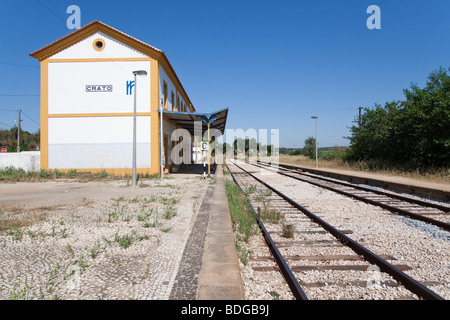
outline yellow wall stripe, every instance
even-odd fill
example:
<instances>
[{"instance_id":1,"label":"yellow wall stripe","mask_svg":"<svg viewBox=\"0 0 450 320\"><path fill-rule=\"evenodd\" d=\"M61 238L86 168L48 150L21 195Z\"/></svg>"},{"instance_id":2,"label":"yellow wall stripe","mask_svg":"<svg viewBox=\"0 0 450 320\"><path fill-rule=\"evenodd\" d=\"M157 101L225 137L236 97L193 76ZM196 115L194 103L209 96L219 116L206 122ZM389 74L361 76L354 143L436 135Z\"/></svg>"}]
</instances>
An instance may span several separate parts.
<instances>
[{"instance_id":1,"label":"yellow wall stripe","mask_svg":"<svg viewBox=\"0 0 450 320\"><path fill-rule=\"evenodd\" d=\"M40 105L41 103L40 114L40 169L48 169L48 62L49 61L45 60L41 62L41 78L40 80L41 86Z\"/></svg>"}]
</instances>

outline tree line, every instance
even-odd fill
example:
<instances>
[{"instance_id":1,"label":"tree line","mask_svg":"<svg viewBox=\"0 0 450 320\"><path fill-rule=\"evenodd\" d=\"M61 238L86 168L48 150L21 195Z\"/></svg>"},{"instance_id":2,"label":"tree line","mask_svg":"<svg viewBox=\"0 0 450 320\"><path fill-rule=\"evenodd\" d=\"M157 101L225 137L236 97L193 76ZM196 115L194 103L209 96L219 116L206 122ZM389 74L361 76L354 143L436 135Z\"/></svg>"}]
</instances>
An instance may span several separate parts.
<instances>
[{"instance_id":1,"label":"tree line","mask_svg":"<svg viewBox=\"0 0 450 320\"><path fill-rule=\"evenodd\" d=\"M350 145L346 157L350 160L369 160L388 165L400 166L407 169L449 168L450 162L450 77L447 70L441 67L427 76L426 84L422 89L416 84L412 84L410 88L402 90L406 99L388 102L383 105L375 104L374 108L364 108L360 118L356 117L350 130Z\"/></svg>"},{"instance_id":2,"label":"tree line","mask_svg":"<svg viewBox=\"0 0 450 320\"><path fill-rule=\"evenodd\" d=\"M447 171L450 166L450 80L449 69L441 68L429 74L425 85L422 89L416 84L411 84L410 88L403 90L405 99L386 102L383 106L377 103L372 107L361 108L361 116L357 115L349 128L350 136L345 138L349 139L349 147L319 148L318 155L320 159L341 159L348 162L363 162L372 167L384 169L393 168L424 171L445 168ZM304 148L280 148L280 153L295 155L302 155L315 158L315 138L309 136L304 142Z\"/></svg>"},{"instance_id":3,"label":"tree line","mask_svg":"<svg viewBox=\"0 0 450 320\"><path fill-rule=\"evenodd\" d=\"M8 152L17 152L17 145L18 127L16 126L8 130L0 130L0 149L6 148ZM33 151L37 150L37 146L39 146L40 142L40 130L35 133L30 133L27 131L21 130L19 139L20 139L19 145L20 147L20 151Z\"/></svg>"}]
</instances>

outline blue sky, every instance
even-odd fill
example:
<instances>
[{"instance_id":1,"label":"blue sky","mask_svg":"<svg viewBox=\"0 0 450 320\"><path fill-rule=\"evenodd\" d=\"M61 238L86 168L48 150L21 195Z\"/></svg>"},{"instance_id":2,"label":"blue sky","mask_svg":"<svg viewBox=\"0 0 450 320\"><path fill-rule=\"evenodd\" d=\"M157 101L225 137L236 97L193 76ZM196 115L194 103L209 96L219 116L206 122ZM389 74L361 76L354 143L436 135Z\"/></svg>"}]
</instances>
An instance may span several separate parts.
<instances>
[{"instance_id":1,"label":"blue sky","mask_svg":"<svg viewBox=\"0 0 450 320\"><path fill-rule=\"evenodd\" d=\"M24 111L22 126L24 130L35 132L39 127L39 63L28 54L70 33L66 25L68 5L76 4L81 8L81 26L95 20L99 20L165 52L198 112L210 112L223 108L229 108L228 129L280 129L280 146L301 148L307 136L314 136L315 124L311 116L318 115L319 147L348 145L349 127L357 116L359 106L371 108L375 104L404 98L402 91L413 83L424 86L428 74L440 67L450 67L450 33L450 0L372 0L310 1L220 0L109 1L97 0L16 0L1 3L0 12L0 38L2 45L0 52L0 128L6 129L16 124L18 107ZM381 30L368 30L366 20L371 16L365 12L371 4L381 7Z\"/></svg>"}]
</instances>

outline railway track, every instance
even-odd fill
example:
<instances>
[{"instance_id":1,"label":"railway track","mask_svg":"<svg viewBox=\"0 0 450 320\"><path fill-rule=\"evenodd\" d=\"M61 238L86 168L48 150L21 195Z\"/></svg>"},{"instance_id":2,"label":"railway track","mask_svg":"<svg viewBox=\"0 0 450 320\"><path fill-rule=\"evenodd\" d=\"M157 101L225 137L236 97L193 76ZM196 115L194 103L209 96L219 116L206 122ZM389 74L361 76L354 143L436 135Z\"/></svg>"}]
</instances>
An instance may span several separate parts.
<instances>
[{"instance_id":1,"label":"railway track","mask_svg":"<svg viewBox=\"0 0 450 320\"><path fill-rule=\"evenodd\" d=\"M434 225L446 231L450 232L450 224L444 220L450 216L450 207L442 204L434 203L400 195L393 192L388 192L380 190L320 176L280 166L276 168L265 162L251 162L249 163L269 170L276 171L280 174L286 176L318 186L367 203L378 206L392 213L404 216L411 219L417 220Z\"/></svg>"},{"instance_id":2,"label":"railway track","mask_svg":"<svg viewBox=\"0 0 450 320\"><path fill-rule=\"evenodd\" d=\"M315 288L321 287L330 290L327 299L355 299L351 292L349 296L334 296L333 287L345 287L359 296L363 296L370 300L373 293L379 295L381 290L384 299L422 299L443 300L443 298L431 290L424 284L407 275L404 271L410 269L408 265L395 264L396 257L388 255L377 255L350 237L352 230L339 230L267 183L263 181L234 161L228 161L227 166L234 180L244 193L254 212L266 243L270 249L271 255L252 256L250 260L255 263L254 270L260 272L279 270L285 279L295 299L309 300L308 292L313 292ZM282 218L276 223L271 221L270 214L279 213ZM313 272L315 281L305 281L303 274ZM263 222L265 216L269 216L267 221ZM296 231L291 234L292 227Z\"/></svg>"}]
</instances>

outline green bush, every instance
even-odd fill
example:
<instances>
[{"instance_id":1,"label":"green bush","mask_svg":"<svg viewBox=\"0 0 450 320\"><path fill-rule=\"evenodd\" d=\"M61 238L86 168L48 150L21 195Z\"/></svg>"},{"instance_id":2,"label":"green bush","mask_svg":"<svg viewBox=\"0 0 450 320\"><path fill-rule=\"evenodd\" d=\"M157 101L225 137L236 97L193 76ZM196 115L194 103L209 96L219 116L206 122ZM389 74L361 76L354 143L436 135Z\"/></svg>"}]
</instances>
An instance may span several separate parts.
<instances>
[{"instance_id":1,"label":"green bush","mask_svg":"<svg viewBox=\"0 0 450 320\"><path fill-rule=\"evenodd\" d=\"M450 164L450 76L443 67L429 75L425 87L421 88L413 84L410 88L404 90L405 99L401 101L386 102L384 107L378 104L373 108L364 108L361 117L361 136L359 128L359 116L354 121L355 125L350 128L351 132L350 143L351 152L348 154L352 160L375 161L381 165L397 166L425 171L431 168L448 168Z\"/></svg>"}]
</instances>

